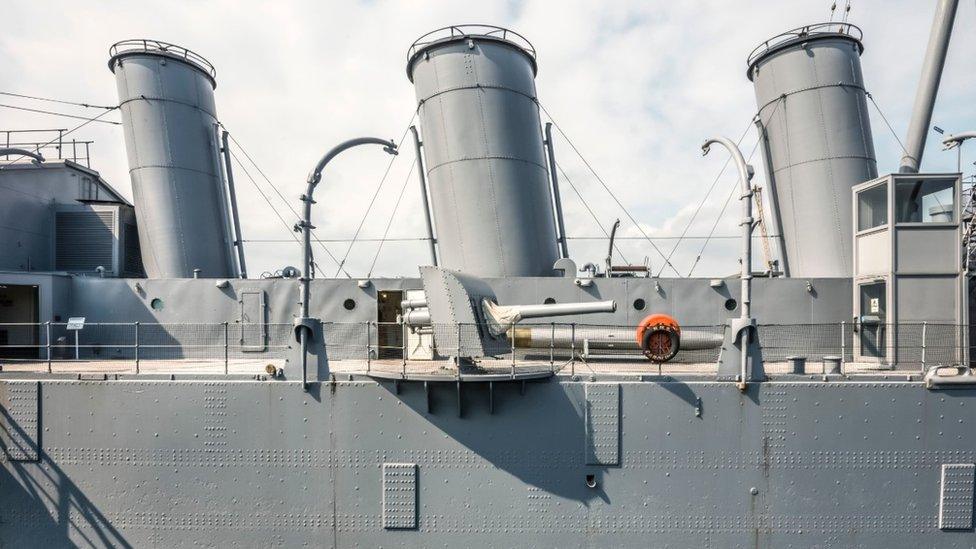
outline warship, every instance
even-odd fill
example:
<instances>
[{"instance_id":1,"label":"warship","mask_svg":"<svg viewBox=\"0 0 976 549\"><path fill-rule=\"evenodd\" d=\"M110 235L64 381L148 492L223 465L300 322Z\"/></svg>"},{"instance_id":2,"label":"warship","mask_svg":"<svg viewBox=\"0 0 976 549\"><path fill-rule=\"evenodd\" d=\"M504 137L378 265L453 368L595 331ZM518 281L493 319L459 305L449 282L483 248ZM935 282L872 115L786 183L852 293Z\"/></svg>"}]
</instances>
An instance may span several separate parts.
<instances>
[{"instance_id":1,"label":"warship","mask_svg":"<svg viewBox=\"0 0 976 549\"><path fill-rule=\"evenodd\" d=\"M216 68L198 53L157 39L131 39L110 46L107 73L117 82L118 104L47 140L7 130L0 165L0 543L10 547L973 547L976 387L970 354L974 200L960 173L925 173L921 163L957 8L955 0L939 0L898 173L878 174L858 27L844 20L803 26L764 40L746 59L743 83L756 89L755 127L763 184L736 141L716 135L699 146L735 166L740 245L738 274L721 278L669 277L620 258L609 230L606 258L570 258L556 152L566 136L546 119L534 85L538 62L533 44L514 30L488 25L460 25L434 30L407 47L406 78L416 91L416 122L402 140L350 136L312 164L301 196L290 196L296 266L249 277L235 186L235 144L215 110ZM429 256L409 277L321 276L326 250L314 226L330 160L352 147L367 147L381 164L400 156L417 163ZM133 197L130 203L92 168L81 133L86 124L110 112L121 116ZM944 136L945 147L959 150L976 131ZM753 242L762 242L765 262L754 268Z\"/></svg>"}]
</instances>

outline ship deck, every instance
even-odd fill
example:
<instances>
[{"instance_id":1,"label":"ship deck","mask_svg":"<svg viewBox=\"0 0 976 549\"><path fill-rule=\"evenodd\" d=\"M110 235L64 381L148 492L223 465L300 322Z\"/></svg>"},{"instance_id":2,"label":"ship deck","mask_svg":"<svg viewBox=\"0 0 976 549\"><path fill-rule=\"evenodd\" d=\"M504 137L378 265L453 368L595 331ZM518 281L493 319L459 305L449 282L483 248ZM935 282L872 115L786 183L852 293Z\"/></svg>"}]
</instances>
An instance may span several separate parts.
<instances>
[{"instance_id":1,"label":"ship deck","mask_svg":"<svg viewBox=\"0 0 976 549\"><path fill-rule=\"evenodd\" d=\"M657 364L634 357L621 359L584 359L556 361L518 361L514 366L509 360L482 360L472 363L461 362L460 372L452 359L430 360L374 359L338 360L330 362L329 372L334 376L365 376L386 379L464 380L468 381L536 378L552 376L585 378L607 376L653 377L658 376L707 376L716 374L715 362L684 362ZM140 374L151 375L159 374L220 376L225 375L262 376L286 368L286 360L278 358L234 359L226 363L221 359L187 359L141 360L137 366L134 360L109 359L105 360L60 360L49 363L44 360L0 360L0 372L19 374L120 375ZM922 375L921 368L885 368L874 362L844 362L843 375ZM768 376L795 374L790 363L783 361L770 361L763 365ZM829 373L822 362L808 362L803 375L822 376Z\"/></svg>"}]
</instances>

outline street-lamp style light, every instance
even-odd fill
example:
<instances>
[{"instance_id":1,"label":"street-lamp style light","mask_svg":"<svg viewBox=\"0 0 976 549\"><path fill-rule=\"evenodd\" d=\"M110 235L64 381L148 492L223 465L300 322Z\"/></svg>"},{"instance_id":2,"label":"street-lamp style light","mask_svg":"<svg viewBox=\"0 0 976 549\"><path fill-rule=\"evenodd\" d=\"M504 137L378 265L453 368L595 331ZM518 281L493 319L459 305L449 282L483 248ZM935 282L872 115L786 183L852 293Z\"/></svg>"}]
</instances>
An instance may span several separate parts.
<instances>
[{"instance_id":1,"label":"street-lamp style light","mask_svg":"<svg viewBox=\"0 0 976 549\"><path fill-rule=\"evenodd\" d=\"M300 278L301 290L301 317L295 321L299 334L301 349L302 379L303 388L307 389L307 351L312 329L312 323L309 317L310 289L310 283L312 264L311 232L314 227L311 222L312 204L314 204L313 194L317 184L321 181L322 173L328 163L339 154L350 148L362 145L373 144L382 146L386 152L392 155L397 155L397 146L393 141L370 137L362 137L348 140L334 147L322 157L308 176L306 193L301 196L304 206L303 218L299 224L303 237L303 271Z\"/></svg>"},{"instance_id":2,"label":"street-lamp style light","mask_svg":"<svg viewBox=\"0 0 976 549\"><path fill-rule=\"evenodd\" d=\"M742 204L741 237L741 299L740 318L744 323L751 320L751 282L752 276L751 265L752 247L751 238L754 222L752 215L752 201L753 191L750 183L754 173L752 166L748 165L737 145L728 138L720 137L706 140L702 147L703 155L707 155L712 144L720 144L728 150L737 166L741 193L740 200ZM739 386L744 389L747 379L748 352L750 335L750 328L746 327L741 334L741 368Z\"/></svg>"}]
</instances>

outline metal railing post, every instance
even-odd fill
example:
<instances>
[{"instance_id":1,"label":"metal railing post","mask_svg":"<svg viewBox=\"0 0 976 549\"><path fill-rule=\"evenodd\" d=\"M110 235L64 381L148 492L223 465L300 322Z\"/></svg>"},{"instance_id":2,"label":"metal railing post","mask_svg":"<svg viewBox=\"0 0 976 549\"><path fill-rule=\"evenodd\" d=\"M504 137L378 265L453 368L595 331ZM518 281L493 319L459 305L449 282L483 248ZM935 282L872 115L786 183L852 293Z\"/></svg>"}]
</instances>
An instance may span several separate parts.
<instances>
[{"instance_id":1,"label":"metal railing post","mask_svg":"<svg viewBox=\"0 0 976 549\"><path fill-rule=\"evenodd\" d=\"M371 369L371 322L367 320L366 325L366 370L368 374Z\"/></svg>"},{"instance_id":2,"label":"metal railing post","mask_svg":"<svg viewBox=\"0 0 976 549\"><path fill-rule=\"evenodd\" d=\"M224 323L223 321L224 335L224 373L225 375L229 373L229 324L226 320Z\"/></svg>"},{"instance_id":3,"label":"metal railing post","mask_svg":"<svg viewBox=\"0 0 976 549\"><path fill-rule=\"evenodd\" d=\"M841 339L841 373L843 374L846 361L846 321L841 321L841 333L840 335Z\"/></svg>"},{"instance_id":4,"label":"metal railing post","mask_svg":"<svg viewBox=\"0 0 976 549\"><path fill-rule=\"evenodd\" d=\"M45 322L46 330L46 352L48 373L52 373L52 359L51 336L51 325L50 321Z\"/></svg>"},{"instance_id":5,"label":"metal railing post","mask_svg":"<svg viewBox=\"0 0 976 549\"><path fill-rule=\"evenodd\" d=\"M135 335L135 343L134 354L136 374L140 374L140 322L134 322Z\"/></svg>"},{"instance_id":6,"label":"metal railing post","mask_svg":"<svg viewBox=\"0 0 976 549\"><path fill-rule=\"evenodd\" d=\"M460 363L461 343L462 327L461 323L457 323L457 336L455 357L456 377L458 379L460 379Z\"/></svg>"},{"instance_id":7,"label":"metal railing post","mask_svg":"<svg viewBox=\"0 0 976 549\"><path fill-rule=\"evenodd\" d=\"M510 328L509 335L510 333L511 360L511 376L513 380L515 378L516 362L516 352L515 329L515 324L514 322L510 324Z\"/></svg>"},{"instance_id":8,"label":"metal railing post","mask_svg":"<svg viewBox=\"0 0 976 549\"><path fill-rule=\"evenodd\" d=\"M571 323L571 375L575 376L575 360L576 354L575 350L576 334L576 323Z\"/></svg>"},{"instance_id":9,"label":"metal railing post","mask_svg":"<svg viewBox=\"0 0 976 549\"><path fill-rule=\"evenodd\" d=\"M927 332L927 322L922 322L922 331L921 354L921 370L923 374L926 368Z\"/></svg>"},{"instance_id":10,"label":"metal railing post","mask_svg":"<svg viewBox=\"0 0 976 549\"><path fill-rule=\"evenodd\" d=\"M402 377L405 378L407 361L408 347L407 343L408 335L408 330L406 324L402 324L401 326L402 342L401 346L402 356Z\"/></svg>"},{"instance_id":11,"label":"metal railing post","mask_svg":"<svg viewBox=\"0 0 976 549\"><path fill-rule=\"evenodd\" d=\"M550 371L554 372L554 347L555 325L554 321L551 325L550 350Z\"/></svg>"}]
</instances>

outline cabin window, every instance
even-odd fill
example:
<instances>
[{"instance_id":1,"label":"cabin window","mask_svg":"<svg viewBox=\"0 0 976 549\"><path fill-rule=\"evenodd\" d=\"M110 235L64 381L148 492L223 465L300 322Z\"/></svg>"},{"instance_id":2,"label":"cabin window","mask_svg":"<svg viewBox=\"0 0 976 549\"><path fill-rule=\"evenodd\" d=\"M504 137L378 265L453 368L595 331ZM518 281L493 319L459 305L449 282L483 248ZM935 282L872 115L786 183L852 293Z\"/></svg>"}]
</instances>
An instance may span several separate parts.
<instances>
[{"instance_id":1,"label":"cabin window","mask_svg":"<svg viewBox=\"0 0 976 549\"><path fill-rule=\"evenodd\" d=\"M887 191L887 183L864 190L858 193L858 231L864 231L888 224Z\"/></svg>"},{"instance_id":2,"label":"cabin window","mask_svg":"<svg viewBox=\"0 0 976 549\"><path fill-rule=\"evenodd\" d=\"M908 223L954 223L955 196L955 179L946 178L944 179L917 179L897 180L895 186L895 214L897 222Z\"/></svg>"}]
</instances>

